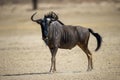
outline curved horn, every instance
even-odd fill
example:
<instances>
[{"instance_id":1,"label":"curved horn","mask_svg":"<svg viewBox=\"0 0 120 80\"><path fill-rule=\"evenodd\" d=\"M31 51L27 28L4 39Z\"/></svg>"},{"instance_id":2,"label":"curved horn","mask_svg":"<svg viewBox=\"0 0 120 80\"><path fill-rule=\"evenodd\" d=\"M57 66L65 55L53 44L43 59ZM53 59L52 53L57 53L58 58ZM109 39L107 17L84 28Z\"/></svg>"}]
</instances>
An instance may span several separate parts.
<instances>
[{"instance_id":1,"label":"curved horn","mask_svg":"<svg viewBox=\"0 0 120 80\"><path fill-rule=\"evenodd\" d=\"M38 12L36 12L31 16L31 20L34 22L38 21L33 19L34 15Z\"/></svg>"}]
</instances>

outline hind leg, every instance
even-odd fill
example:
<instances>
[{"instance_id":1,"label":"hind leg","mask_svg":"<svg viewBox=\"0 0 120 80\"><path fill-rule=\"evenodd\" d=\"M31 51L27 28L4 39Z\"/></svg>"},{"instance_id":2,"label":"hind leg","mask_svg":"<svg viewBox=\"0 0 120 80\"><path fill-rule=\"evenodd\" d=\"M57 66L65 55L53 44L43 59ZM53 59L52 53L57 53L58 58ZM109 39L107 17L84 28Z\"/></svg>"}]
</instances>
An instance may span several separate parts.
<instances>
[{"instance_id":1,"label":"hind leg","mask_svg":"<svg viewBox=\"0 0 120 80\"><path fill-rule=\"evenodd\" d=\"M91 71L93 68L92 55L88 48L89 47L83 46L81 48L80 43L78 46L86 53L88 60L88 67L87 71Z\"/></svg>"},{"instance_id":2,"label":"hind leg","mask_svg":"<svg viewBox=\"0 0 120 80\"><path fill-rule=\"evenodd\" d=\"M93 68L92 55L88 48L87 48L83 50L86 54L88 59L88 67L87 71L91 71Z\"/></svg>"},{"instance_id":3,"label":"hind leg","mask_svg":"<svg viewBox=\"0 0 120 80\"><path fill-rule=\"evenodd\" d=\"M83 36L80 36L79 40L78 45L85 53L87 55L87 58L88 58L88 68L87 71L91 71L93 69L92 55L91 52L89 51L89 49L88 49L88 41L89 41L90 33L89 31L83 34L82 32ZM84 36L84 37L83 36Z\"/></svg>"}]
</instances>

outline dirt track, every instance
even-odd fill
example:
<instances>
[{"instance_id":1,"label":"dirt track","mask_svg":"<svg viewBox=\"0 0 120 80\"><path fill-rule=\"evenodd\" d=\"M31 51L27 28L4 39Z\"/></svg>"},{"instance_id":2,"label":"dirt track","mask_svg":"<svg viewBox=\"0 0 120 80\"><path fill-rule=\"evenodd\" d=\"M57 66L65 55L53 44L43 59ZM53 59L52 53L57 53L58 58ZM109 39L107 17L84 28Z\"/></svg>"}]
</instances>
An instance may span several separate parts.
<instances>
[{"instance_id":1,"label":"dirt track","mask_svg":"<svg viewBox=\"0 0 120 80\"><path fill-rule=\"evenodd\" d=\"M94 67L93 71L88 72L86 71L87 67L87 58L80 48L76 46L76 47L71 50L67 50L59 49L58 53L57 54L57 72L53 74L52 74L48 72L50 67L50 57L51 59L50 53L48 48L44 43L41 38L41 31L39 25L34 23L30 20L30 16L35 12L31 10L29 5L9 5L0 7L0 61L0 80L120 80L120 48L119 50L120 42L120 12L118 11L119 5L120 4L110 4L104 3L100 5L94 4L95 3L91 4L83 3L85 4L71 4L63 5L47 4L43 4L39 6L38 14L37 14L36 18L43 17L43 14L48 12L52 10L56 12L57 12L60 17L60 21L61 19L65 24L74 25L79 25L91 28L96 32L97 32L102 35L103 39L103 41L102 48L97 52L93 51L96 47L96 39L91 35L89 43L89 48L90 50L93 54L93 59Z\"/></svg>"}]
</instances>

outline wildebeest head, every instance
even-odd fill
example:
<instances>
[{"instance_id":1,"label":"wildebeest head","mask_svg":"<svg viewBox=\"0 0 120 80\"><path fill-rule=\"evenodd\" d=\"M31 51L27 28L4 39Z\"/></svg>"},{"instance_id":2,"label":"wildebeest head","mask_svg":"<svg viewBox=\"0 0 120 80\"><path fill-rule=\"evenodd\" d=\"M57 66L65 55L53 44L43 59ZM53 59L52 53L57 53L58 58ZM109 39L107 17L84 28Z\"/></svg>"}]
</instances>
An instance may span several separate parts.
<instances>
[{"instance_id":1,"label":"wildebeest head","mask_svg":"<svg viewBox=\"0 0 120 80\"><path fill-rule=\"evenodd\" d=\"M45 17L42 19L43 18L39 19L36 20L32 18L37 14L35 12L31 17L31 19L32 21L37 23L41 25L42 35L43 40L45 40L47 38L48 34L48 29L49 25L52 21L56 21L57 20L59 22L64 25L61 21L58 20L58 17L56 13L54 12L50 12L47 14L43 16Z\"/></svg>"}]
</instances>

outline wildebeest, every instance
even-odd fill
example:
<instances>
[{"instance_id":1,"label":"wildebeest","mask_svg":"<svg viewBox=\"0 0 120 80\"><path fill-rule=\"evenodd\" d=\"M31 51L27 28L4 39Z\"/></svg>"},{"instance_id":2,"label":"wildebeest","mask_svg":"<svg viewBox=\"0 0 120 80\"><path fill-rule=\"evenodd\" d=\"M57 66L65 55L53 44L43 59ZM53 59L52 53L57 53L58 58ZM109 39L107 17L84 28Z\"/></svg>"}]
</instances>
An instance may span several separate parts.
<instances>
[{"instance_id":1,"label":"wildebeest","mask_svg":"<svg viewBox=\"0 0 120 80\"><path fill-rule=\"evenodd\" d=\"M96 51L101 47L102 39L102 38L99 34L94 32L92 29L79 26L64 25L59 19L58 21L58 16L53 12L50 13L46 15L45 15L43 19L39 19L35 20L33 18L36 13L31 16L31 20L35 22L36 22L41 25L42 35L42 37L45 42L48 46L51 52L51 63L50 72L52 72L56 71L56 58L55 58L58 48L65 49L71 49L77 45L86 53L88 60L88 67L87 71L89 71L93 69L92 55L88 48L88 43L90 35L90 33L94 36L96 37L97 43L97 48L94 50Z\"/></svg>"}]
</instances>

